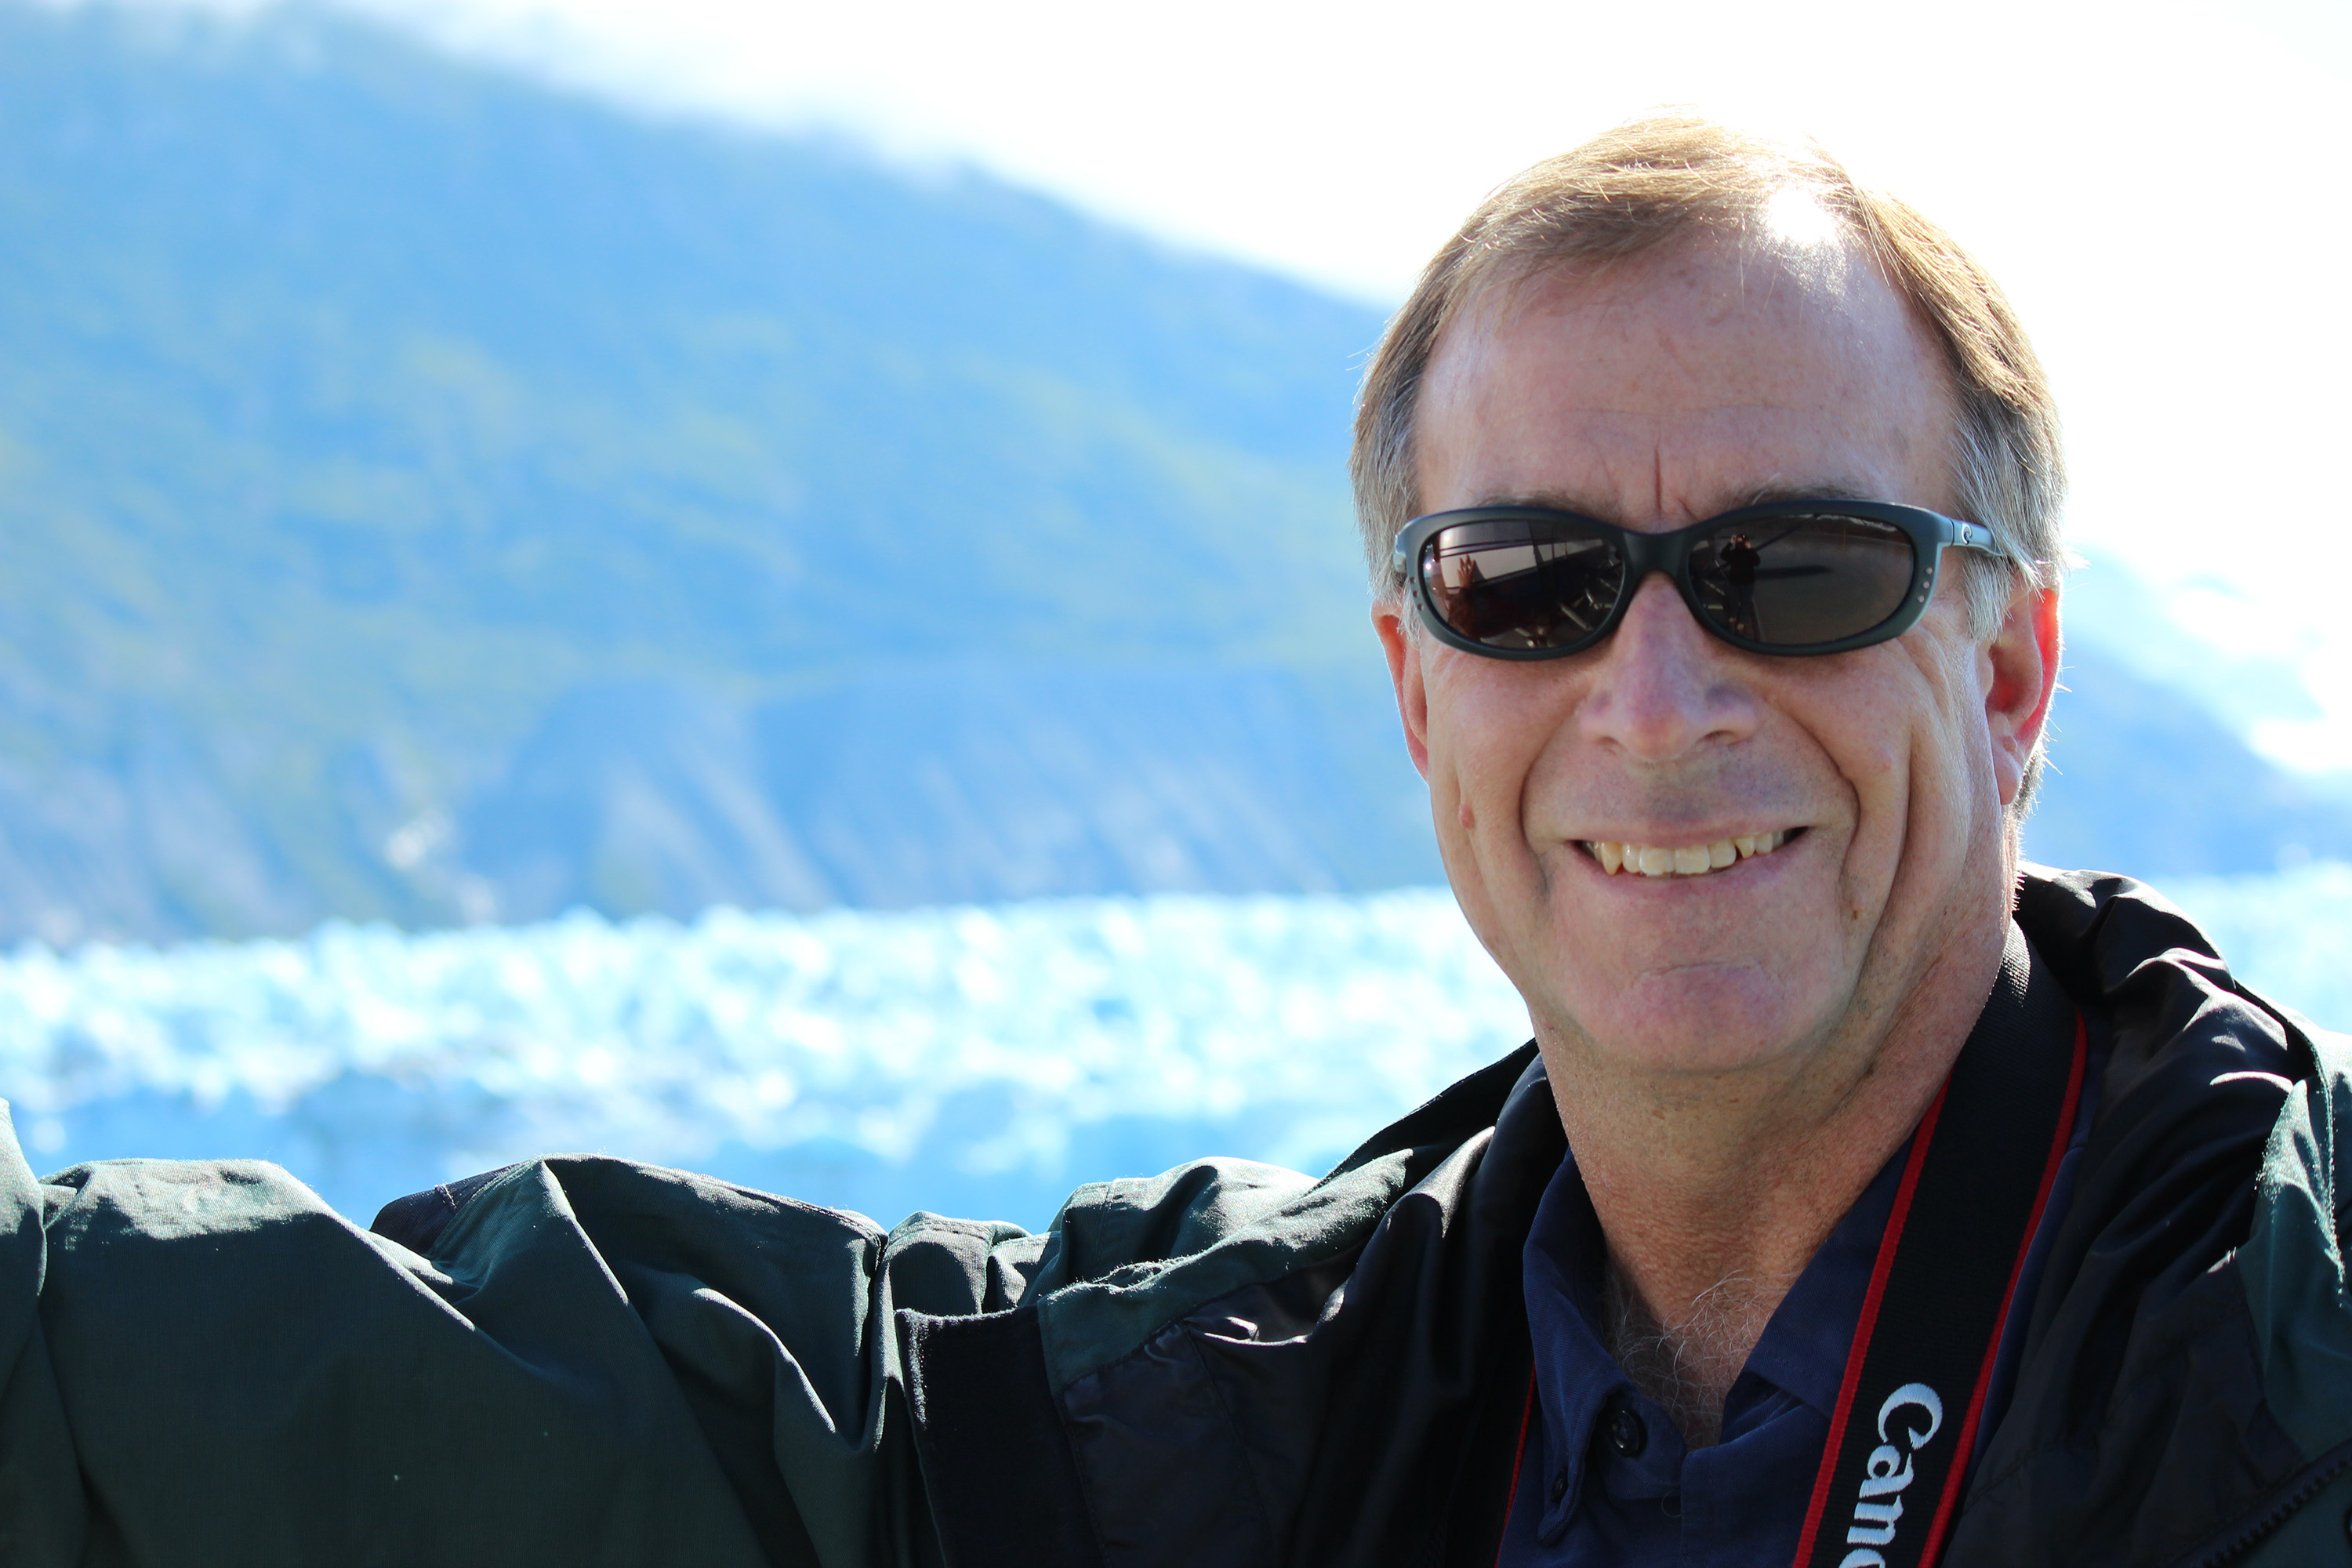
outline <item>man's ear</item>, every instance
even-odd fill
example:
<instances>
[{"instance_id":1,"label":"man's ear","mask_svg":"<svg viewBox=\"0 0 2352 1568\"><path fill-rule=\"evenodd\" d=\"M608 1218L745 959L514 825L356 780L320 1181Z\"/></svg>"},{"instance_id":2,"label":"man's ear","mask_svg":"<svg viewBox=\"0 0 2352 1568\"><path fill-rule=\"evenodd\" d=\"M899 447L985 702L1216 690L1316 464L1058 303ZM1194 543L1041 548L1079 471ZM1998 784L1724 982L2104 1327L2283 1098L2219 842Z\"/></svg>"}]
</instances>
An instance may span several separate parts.
<instances>
[{"instance_id":1,"label":"man's ear","mask_svg":"<svg viewBox=\"0 0 2352 1568\"><path fill-rule=\"evenodd\" d=\"M2061 633L2058 588L2054 587L2021 587L2011 600L1988 651L1990 676L1985 706L2000 797L2004 807L2016 804L2029 763L2044 731L2060 666Z\"/></svg>"},{"instance_id":2,"label":"man's ear","mask_svg":"<svg viewBox=\"0 0 2352 1568\"><path fill-rule=\"evenodd\" d=\"M1427 704L1418 643L1402 617L1409 613L1402 605L1375 605L1370 615L1389 665L1408 751L1417 769L1425 779L1428 773L1427 727Z\"/></svg>"}]
</instances>

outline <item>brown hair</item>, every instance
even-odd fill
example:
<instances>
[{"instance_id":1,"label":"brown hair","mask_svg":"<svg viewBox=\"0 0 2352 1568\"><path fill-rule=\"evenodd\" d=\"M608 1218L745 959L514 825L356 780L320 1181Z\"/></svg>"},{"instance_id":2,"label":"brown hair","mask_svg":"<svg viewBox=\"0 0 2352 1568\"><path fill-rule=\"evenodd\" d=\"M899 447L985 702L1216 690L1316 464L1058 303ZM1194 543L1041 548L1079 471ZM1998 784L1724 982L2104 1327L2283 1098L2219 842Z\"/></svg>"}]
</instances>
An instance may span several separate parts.
<instances>
[{"instance_id":1,"label":"brown hair","mask_svg":"<svg viewBox=\"0 0 2352 1568\"><path fill-rule=\"evenodd\" d=\"M1627 122L1573 151L1535 165L1494 192L1428 264L1409 300L1391 322L1367 372L1358 412L1351 467L1360 523L1376 597L1393 604L1404 588L1389 558L1393 535L1420 510L1413 437L1418 391L1446 326L1486 284L1560 266L1604 267L1700 232L1752 233L1773 197L1792 188L1806 194L1909 301L1946 348L1959 410L1954 480L1966 516L1992 529L2005 553L1999 564L1959 552L1980 564L1965 576L1975 635L1990 638L2017 583L2054 584L2061 561L2059 514L2065 482L2058 420L2049 384L2017 318L1990 276L1943 229L1898 199L1863 186L1822 148L1783 143L1694 114L1669 111Z\"/></svg>"}]
</instances>

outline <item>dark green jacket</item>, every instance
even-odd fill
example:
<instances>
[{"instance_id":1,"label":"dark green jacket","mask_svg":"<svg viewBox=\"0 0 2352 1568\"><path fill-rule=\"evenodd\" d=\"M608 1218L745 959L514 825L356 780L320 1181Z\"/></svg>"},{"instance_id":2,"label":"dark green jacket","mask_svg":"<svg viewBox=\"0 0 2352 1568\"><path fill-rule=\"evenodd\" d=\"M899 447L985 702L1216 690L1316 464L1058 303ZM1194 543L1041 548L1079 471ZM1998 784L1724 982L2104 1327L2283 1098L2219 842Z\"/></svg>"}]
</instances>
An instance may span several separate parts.
<instances>
[{"instance_id":1,"label":"dark green jacket","mask_svg":"<svg viewBox=\"0 0 2352 1568\"><path fill-rule=\"evenodd\" d=\"M1492 1563L1529 1359L1517 1259L1530 1214L1562 1151L1548 1086L1525 1047L1391 1127L1323 1180L1231 1159L1079 1190L1046 1235L919 1214L887 1235L858 1217L613 1159L556 1158L506 1171L436 1211L431 1194L387 1216L415 1247L354 1226L268 1164L111 1161L37 1181L0 1131L0 1564L1219 1564ZM2015 1398L1970 1481L1948 1564L2352 1563L2352 1321L2338 1238L2339 1144L2352 1130L2347 1047L2242 991L2181 917L2127 881L2079 876L2028 879L2018 923L2108 1047L2099 1113L2031 1317Z\"/></svg>"}]
</instances>

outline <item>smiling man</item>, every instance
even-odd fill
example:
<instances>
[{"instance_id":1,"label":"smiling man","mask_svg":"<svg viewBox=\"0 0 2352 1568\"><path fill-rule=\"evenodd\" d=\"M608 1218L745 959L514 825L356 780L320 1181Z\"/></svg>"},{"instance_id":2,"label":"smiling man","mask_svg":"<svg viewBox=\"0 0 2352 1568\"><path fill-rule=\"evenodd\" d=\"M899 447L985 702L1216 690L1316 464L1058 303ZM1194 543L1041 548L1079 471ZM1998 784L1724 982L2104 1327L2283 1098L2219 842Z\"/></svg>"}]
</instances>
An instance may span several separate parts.
<instances>
[{"instance_id":1,"label":"smiling man","mask_svg":"<svg viewBox=\"0 0 2352 1568\"><path fill-rule=\"evenodd\" d=\"M2225 1268L2260 1145L2313 1049L2294 1026L2187 966L2118 883L2082 878L2021 885L2019 842L2059 668L2056 414L2034 355L1991 279L1916 211L1859 187L1828 157L1671 116L1629 126L1500 189L1428 268L1367 378L1356 465L1381 634L1452 884L1473 927L1528 1001L1545 1083L1569 1146L1531 1224L1524 1265L1534 1373L1502 1563L1828 1563L2169 1561L2242 1521L2212 1496L2216 1473L2248 1473L2263 1376L2242 1364L2222 1419L2177 1364L2133 1394L2175 1447L2137 1439L2127 1466L2102 1447L2119 1397L2050 1337L2105 1311L2096 1363L2190 1350L2132 1287L2168 1270ZM2190 1181L2128 1144L2235 1117L2241 1143ZM2170 988L2163 1038L2133 1016L2119 1055L2114 977ZM2147 1246L2147 1182L2174 1183L2194 1234ZM2347 1412L2297 1453L2315 1490L2352 1429ZM2140 1080L2165 1058L2204 1091L2163 1101ZM2012 1435L2005 1417L2063 1393L2064 1421ZM2084 1465L2065 1485L2031 1479L2053 1451ZM2305 1331L2342 1343L2341 1303ZM2336 1503L2328 1551L2352 1558ZM1906 1380L1941 1357L1950 1376Z\"/></svg>"},{"instance_id":2,"label":"smiling man","mask_svg":"<svg viewBox=\"0 0 2352 1568\"><path fill-rule=\"evenodd\" d=\"M1801 210L1796 233L1738 212L1603 269L1554 264L1525 277L1505 262L1465 289L1423 377L1413 431L1420 505L1453 520L1415 532L1434 578L1488 558L1508 562L1468 592L1424 591L1431 629L1487 628L1439 642L1400 604L1380 612L1411 748L1426 776L1450 879L1473 925L1527 999L1578 1169L1608 1239L1609 1292L1629 1321L1666 1331L1676 1423L1705 1440L1771 1308L1936 1095L1991 988L2001 958L2016 854L2009 822L2042 730L2057 667L2055 598L2028 555L1990 637L1979 638L1952 584L1903 636L1832 655L1752 644L1773 619L1727 612L1720 557L1761 542L1761 577L1786 556L1862 598L1851 624L1801 628L1851 635L1907 607L1913 540L1868 518L1757 506L1762 496L1876 498L1957 514L1958 397L1937 335L1864 254ZM1665 572L1637 578L1585 518L1644 535L1702 528L1687 549L1703 609ZM1592 605L1589 618L1533 622L1512 568Z\"/></svg>"},{"instance_id":3,"label":"smiling man","mask_svg":"<svg viewBox=\"0 0 2352 1568\"><path fill-rule=\"evenodd\" d=\"M618 1563L1298 1568L1706 1564L1733 1568L2045 1568L2352 1563L2352 1311L2337 1232L2352 1107L2346 1044L2246 991L2182 915L2124 878L2021 868L2017 848L2058 673L2059 449L2048 388L1992 281L1937 228L1822 157L1684 117L1631 124L1506 185L1434 259L1368 374L1355 466L1381 639L1461 907L1526 1000L1536 1038L1383 1131L1321 1178L1223 1158L1077 1191L1045 1235L919 1213L895 1226L609 1157L549 1157L396 1201L363 1232L272 1166L112 1161L36 1180L0 1126L0 1558L14 1564Z\"/></svg>"}]
</instances>

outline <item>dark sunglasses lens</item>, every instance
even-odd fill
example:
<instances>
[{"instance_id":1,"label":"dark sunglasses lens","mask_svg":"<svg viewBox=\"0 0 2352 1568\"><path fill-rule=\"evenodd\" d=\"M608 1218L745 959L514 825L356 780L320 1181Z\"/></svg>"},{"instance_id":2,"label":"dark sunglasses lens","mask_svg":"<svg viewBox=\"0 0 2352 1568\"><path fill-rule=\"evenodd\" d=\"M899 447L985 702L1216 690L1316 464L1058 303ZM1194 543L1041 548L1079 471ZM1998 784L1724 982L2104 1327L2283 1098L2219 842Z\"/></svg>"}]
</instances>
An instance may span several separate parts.
<instances>
[{"instance_id":1,"label":"dark sunglasses lens","mask_svg":"<svg viewBox=\"0 0 2352 1568\"><path fill-rule=\"evenodd\" d=\"M1429 601L1448 630L1482 646L1505 650L1543 651L1571 647L1592 637L1616 605L1625 574L1622 553L1612 542L1565 522L1507 520L1461 523L1438 530L1423 546L1419 567Z\"/></svg>"},{"instance_id":2,"label":"dark sunglasses lens","mask_svg":"<svg viewBox=\"0 0 2352 1568\"><path fill-rule=\"evenodd\" d=\"M1910 591L1916 563L1910 536L1893 525L1864 518L1831 514L1767 515L1727 525L1695 541L1690 562L1691 578L1708 617L1738 637L1776 647L1796 648L1830 643L1871 631L1898 612Z\"/></svg>"}]
</instances>

